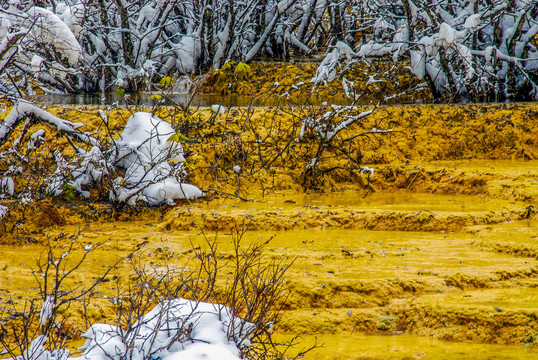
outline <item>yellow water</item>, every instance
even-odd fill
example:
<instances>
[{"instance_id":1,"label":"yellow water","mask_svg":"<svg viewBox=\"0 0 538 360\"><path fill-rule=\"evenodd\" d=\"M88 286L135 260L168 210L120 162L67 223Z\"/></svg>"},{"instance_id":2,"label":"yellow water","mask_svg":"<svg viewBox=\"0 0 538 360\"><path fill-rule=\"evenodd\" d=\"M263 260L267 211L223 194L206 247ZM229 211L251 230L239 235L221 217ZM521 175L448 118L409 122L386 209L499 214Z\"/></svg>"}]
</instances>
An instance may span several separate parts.
<instances>
[{"instance_id":1,"label":"yellow water","mask_svg":"<svg viewBox=\"0 0 538 360\"><path fill-rule=\"evenodd\" d=\"M517 212L527 206L525 202L470 195L440 195L409 193L375 193L365 197L359 192L336 193L289 196L272 196L253 202L226 199L189 204L173 209L159 221L88 222L82 225L80 241L83 245L100 244L70 282L69 286L85 285L97 278L107 267L145 241L144 256L151 266L158 267L166 263L180 265L189 261L188 248L205 243L204 235L197 229L188 230L167 226L180 213L200 211L217 216L248 212L253 215L254 230L247 232L243 240L247 244L274 237L266 251L269 257L295 260L288 272L291 290L283 320L276 326L277 334L303 335L302 344L311 344L315 336L325 346L308 354L307 359L343 359L416 358L455 359L465 357L480 359L498 358L523 359L536 357L536 351L519 343L526 335L538 330L538 263L534 257L524 256L516 249L525 248L529 254L537 245L538 221L525 220L466 226L460 231L420 231L368 230L355 225L347 229L324 226L279 230L271 226L264 230L259 225L263 218L286 217L290 214L304 214L324 225L323 219L340 212L359 222L371 212L379 214L378 220L401 225L393 216L415 218L423 214L432 214L435 219L425 218L424 222L439 221L448 223L461 216L477 218L493 212ZM2 245L0 249L0 302L4 305L11 299L19 303L37 293L32 273L43 245L12 246ZM223 255L232 253L230 230L215 232L209 229L205 236L217 237L219 249ZM80 224L51 227L47 234L74 233L79 228ZM116 284L112 281L103 285L101 298L114 293ZM122 264L111 275L123 276L131 271L127 264ZM91 313L95 322L107 318L105 309ZM166 262L162 254L176 254ZM75 252L72 257L82 256Z\"/></svg>"},{"instance_id":2,"label":"yellow water","mask_svg":"<svg viewBox=\"0 0 538 360\"><path fill-rule=\"evenodd\" d=\"M381 336L362 334L349 334L341 336L329 335L315 336L309 336L302 338L305 343L312 343L324 344L322 348L313 350L310 354L306 355L305 359L335 360L397 359L420 359L453 360L465 359L482 360L529 360L538 358L538 350L533 347L510 345L476 344L467 342L459 343L437 340L432 338L409 335L389 335Z\"/></svg>"}]
</instances>

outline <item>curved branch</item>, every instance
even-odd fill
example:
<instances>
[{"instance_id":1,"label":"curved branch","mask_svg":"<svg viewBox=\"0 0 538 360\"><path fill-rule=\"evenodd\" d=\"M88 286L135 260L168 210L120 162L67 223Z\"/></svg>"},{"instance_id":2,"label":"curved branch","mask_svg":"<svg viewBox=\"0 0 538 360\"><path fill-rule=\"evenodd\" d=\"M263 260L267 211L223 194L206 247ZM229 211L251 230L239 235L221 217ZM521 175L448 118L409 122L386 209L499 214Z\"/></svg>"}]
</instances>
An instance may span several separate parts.
<instances>
[{"instance_id":1,"label":"curved branch","mask_svg":"<svg viewBox=\"0 0 538 360\"><path fill-rule=\"evenodd\" d=\"M78 131L77 129L85 125L81 123L74 123L70 121L59 118L42 109L28 101L23 100L19 100L14 106L11 112L0 125L0 146L6 142L17 126L28 118L31 118L33 123L42 123L79 141L92 145L99 145L98 140L85 133Z\"/></svg>"}]
</instances>

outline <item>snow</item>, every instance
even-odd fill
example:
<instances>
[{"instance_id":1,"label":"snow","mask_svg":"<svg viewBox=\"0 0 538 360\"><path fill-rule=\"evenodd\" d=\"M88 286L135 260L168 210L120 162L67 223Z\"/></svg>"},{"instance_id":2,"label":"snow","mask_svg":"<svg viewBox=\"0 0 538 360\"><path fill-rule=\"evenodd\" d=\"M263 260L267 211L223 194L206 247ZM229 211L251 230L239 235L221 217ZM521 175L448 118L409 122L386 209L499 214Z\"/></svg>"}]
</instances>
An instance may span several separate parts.
<instances>
[{"instance_id":1,"label":"snow","mask_svg":"<svg viewBox=\"0 0 538 360\"><path fill-rule=\"evenodd\" d=\"M93 325L85 332L81 336L87 339L84 345L78 349L85 351L80 358L82 360L94 360L117 359L119 358L127 352L127 347L122 335L123 331L117 327L112 325L99 323Z\"/></svg>"},{"instance_id":2,"label":"snow","mask_svg":"<svg viewBox=\"0 0 538 360\"><path fill-rule=\"evenodd\" d=\"M335 45L333 50L328 53L318 68L317 67L316 73L310 82L316 84L327 81L333 81L336 76L336 68L343 56L348 61L352 59L356 55L349 45L339 40Z\"/></svg>"},{"instance_id":3,"label":"snow","mask_svg":"<svg viewBox=\"0 0 538 360\"><path fill-rule=\"evenodd\" d=\"M99 181L104 173L103 169L105 166L102 153L99 147L95 146L86 152L79 148L79 155L82 159L80 166L75 169L71 173L74 179L70 184L85 197L89 197L90 193L82 190L82 188L89 185L93 182Z\"/></svg>"},{"instance_id":4,"label":"snow","mask_svg":"<svg viewBox=\"0 0 538 360\"><path fill-rule=\"evenodd\" d=\"M191 359L196 360L235 360L240 358L232 353L227 347L219 345L215 345L200 343L195 343L190 346L184 350L180 352L173 353L162 359L165 360L187 360Z\"/></svg>"},{"instance_id":5,"label":"snow","mask_svg":"<svg viewBox=\"0 0 538 360\"><path fill-rule=\"evenodd\" d=\"M436 33L435 35L431 37L429 36L425 36L420 39L418 43L421 45L423 45L425 53L429 56L435 56L438 52L437 39L438 37Z\"/></svg>"},{"instance_id":6,"label":"snow","mask_svg":"<svg viewBox=\"0 0 538 360\"><path fill-rule=\"evenodd\" d=\"M185 74L190 73L194 73L196 69L201 52L201 43L199 37L196 36L196 34L192 34L183 36L181 40L176 44L173 45L172 48L176 56L176 67L181 73Z\"/></svg>"},{"instance_id":7,"label":"snow","mask_svg":"<svg viewBox=\"0 0 538 360\"><path fill-rule=\"evenodd\" d=\"M466 29L473 29L477 28L480 23L481 14L474 14L472 15L470 15L466 20L463 27Z\"/></svg>"},{"instance_id":8,"label":"snow","mask_svg":"<svg viewBox=\"0 0 538 360\"><path fill-rule=\"evenodd\" d=\"M366 58L371 57L379 57L387 55L392 53L395 47L392 45L388 45L377 43L373 41L369 41L369 42L361 46L360 50L357 52L358 56Z\"/></svg>"},{"instance_id":9,"label":"snow","mask_svg":"<svg viewBox=\"0 0 538 360\"><path fill-rule=\"evenodd\" d=\"M466 71L465 81L469 81L474 76L475 72L475 71L472 65L473 59L472 53L471 52L469 48L462 44L457 43L459 44L456 44L456 48L459 54L464 60L464 64Z\"/></svg>"},{"instance_id":10,"label":"snow","mask_svg":"<svg viewBox=\"0 0 538 360\"><path fill-rule=\"evenodd\" d=\"M212 111L220 115L224 114L226 112L226 108L224 106L217 104L213 104L211 107Z\"/></svg>"},{"instance_id":11,"label":"snow","mask_svg":"<svg viewBox=\"0 0 538 360\"><path fill-rule=\"evenodd\" d=\"M227 21L224 27L216 36L216 46L215 44L216 50L215 55L213 59L213 64L215 68L220 68L220 63L224 56L225 52L226 46L230 39L230 31L232 19L231 13L228 13Z\"/></svg>"},{"instance_id":12,"label":"snow","mask_svg":"<svg viewBox=\"0 0 538 360\"><path fill-rule=\"evenodd\" d=\"M383 17L379 17L375 22L373 26L376 35L381 35L384 31L389 30L395 30L394 26L386 21Z\"/></svg>"},{"instance_id":13,"label":"snow","mask_svg":"<svg viewBox=\"0 0 538 360\"><path fill-rule=\"evenodd\" d=\"M424 78L426 70L426 55L424 50L420 51L410 50L411 66L411 70L416 77L420 80Z\"/></svg>"},{"instance_id":14,"label":"snow","mask_svg":"<svg viewBox=\"0 0 538 360\"><path fill-rule=\"evenodd\" d=\"M203 192L195 186L180 182L181 177L185 176L183 149L180 143L170 137L177 133L170 124L149 113L143 112L135 113L128 121L119 139L109 145L104 145L88 134L76 130L83 125L58 118L27 101L20 100L0 125L0 144L7 140L17 125L29 115L33 115L42 122L92 147L88 151L73 144L76 151L76 157L68 162L57 149L53 153L56 164L56 171L45 179L46 191L54 196L63 195L66 185L87 199L91 194L88 188L97 183L114 168L126 170L124 177L118 177L113 181L109 199L133 205L142 200L152 207L166 203L173 205L175 199L191 199L206 196ZM28 152L34 150L39 142L44 141L45 130L39 129L30 136L27 147ZM4 176L0 181L0 191L11 196L15 194L15 185L10 177ZM101 118L106 121L107 116L101 111Z\"/></svg>"},{"instance_id":15,"label":"snow","mask_svg":"<svg viewBox=\"0 0 538 360\"><path fill-rule=\"evenodd\" d=\"M437 89L441 89L445 88L448 84L448 80L446 74L442 71L441 70L438 63L435 64L431 63L427 63L426 66L426 71L430 77L433 81L435 86Z\"/></svg>"},{"instance_id":16,"label":"snow","mask_svg":"<svg viewBox=\"0 0 538 360\"><path fill-rule=\"evenodd\" d=\"M307 164L306 167L308 169L313 169L316 165L318 163L318 159L319 158L315 157L313 159L312 157L311 163Z\"/></svg>"},{"instance_id":17,"label":"snow","mask_svg":"<svg viewBox=\"0 0 538 360\"><path fill-rule=\"evenodd\" d=\"M60 2L56 4L56 13L61 20L65 23L77 38L79 37L82 30L81 24L83 23L85 16L85 6L81 1L77 4L68 4L64 2Z\"/></svg>"},{"instance_id":18,"label":"snow","mask_svg":"<svg viewBox=\"0 0 538 360\"><path fill-rule=\"evenodd\" d=\"M6 177L2 179L0 179L0 193L6 193L10 195L10 196L14 196L15 186L13 179L10 177Z\"/></svg>"},{"instance_id":19,"label":"snow","mask_svg":"<svg viewBox=\"0 0 538 360\"><path fill-rule=\"evenodd\" d=\"M37 19L36 25L31 28L31 34L42 41L55 47L57 51L66 57L71 65L74 65L78 63L82 60L82 49L75 36L66 24L54 13L46 9L39 7L33 7L28 10L28 14L33 21Z\"/></svg>"},{"instance_id":20,"label":"snow","mask_svg":"<svg viewBox=\"0 0 538 360\"><path fill-rule=\"evenodd\" d=\"M250 337L256 326L234 316L230 308L220 305L198 302L182 299L176 299L169 301L164 301L158 305L134 324L132 329L128 332L115 326L104 324L95 324L82 335L87 338L85 345L80 349L85 350L80 359L89 360L119 359L128 358L132 359L155 358L160 358L164 360L217 359L235 360L240 358L240 352L242 348L250 344Z\"/></svg>"},{"instance_id":21,"label":"snow","mask_svg":"<svg viewBox=\"0 0 538 360\"><path fill-rule=\"evenodd\" d=\"M1 205L0 206L0 219L1 219L8 213L9 209L7 206Z\"/></svg>"},{"instance_id":22,"label":"snow","mask_svg":"<svg viewBox=\"0 0 538 360\"><path fill-rule=\"evenodd\" d=\"M52 309L54 305L54 301L52 297L48 296L42 306L40 313L40 325L43 326L45 325L52 314Z\"/></svg>"},{"instance_id":23,"label":"snow","mask_svg":"<svg viewBox=\"0 0 538 360\"><path fill-rule=\"evenodd\" d=\"M193 199L203 197L206 195L194 185L179 182L175 179L170 177L148 186L142 193L146 198L149 205L158 205L164 202L170 205L175 205L174 200L177 199Z\"/></svg>"},{"instance_id":24,"label":"snow","mask_svg":"<svg viewBox=\"0 0 538 360\"><path fill-rule=\"evenodd\" d=\"M407 26L401 25L395 33L391 42L386 44L377 43L373 40L361 46L357 54L359 56L364 58L373 57L379 57L391 54L393 55L393 61L396 61L399 56L402 55L407 48L407 44L409 41L409 31Z\"/></svg>"},{"instance_id":25,"label":"snow","mask_svg":"<svg viewBox=\"0 0 538 360\"><path fill-rule=\"evenodd\" d=\"M174 82L173 87L173 93L180 94L189 94L195 85L192 79L188 76L181 76Z\"/></svg>"},{"instance_id":26,"label":"snow","mask_svg":"<svg viewBox=\"0 0 538 360\"><path fill-rule=\"evenodd\" d=\"M42 57L36 54L32 57L32 58L30 63L32 71L32 72L37 73L41 72L43 63L45 63L45 59Z\"/></svg>"},{"instance_id":27,"label":"snow","mask_svg":"<svg viewBox=\"0 0 538 360\"><path fill-rule=\"evenodd\" d=\"M44 348L48 337L40 335L33 340L28 350L24 351L24 356L19 356L11 360L98 360L147 359L178 360L241 360L241 351L250 346L250 338L255 330L255 325L235 316L230 308L222 305L192 301L179 298L173 300L163 301L136 322L127 330L114 325L99 323L93 325L81 335L86 339L85 344L79 349L84 351L80 357L69 357L70 352L66 349L49 351ZM47 297L47 303L52 304Z\"/></svg>"},{"instance_id":28,"label":"snow","mask_svg":"<svg viewBox=\"0 0 538 360\"><path fill-rule=\"evenodd\" d=\"M345 56L347 60L351 60L354 55L355 57L355 52L353 51L349 45L341 41L339 41L335 44L335 48L339 50L340 56L343 55Z\"/></svg>"},{"instance_id":29,"label":"snow","mask_svg":"<svg viewBox=\"0 0 538 360\"><path fill-rule=\"evenodd\" d=\"M438 55L437 47L445 47L452 70L434 65L457 87L468 77L469 70L460 66L462 58L455 53L457 43L466 46L473 53L494 45L504 55L520 59L517 66L502 71L502 64L492 69L483 61L474 61L475 73L487 78L483 83L500 85L506 77L506 71L515 71L516 88L534 78L531 72L537 68L535 39L537 23L529 11L536 1L529 0L509 2L497 0L492 3L474 0L455 2L399 1L370 3L360 0L347 9L342 2L330 2L326 0L274 0L264 3L261 16L256 15L260 9L259 2L242 1L233 3L234 11L230 11L230 1L217 1L210 7L198 7L194 1L167 2L162 0L138 2L134 5L124 0L108 2L104 8L94 1L66 0L33 2L12 0L6 3L0 15L0 55L9 44L9 50L0 61L0 72L15 79L33 78L44 91L96 91L101 83L103 89L109 88L118 77L129 81L129 85L136 85L142 76L190 73L206 68L212 63L217 68L227 59L248 61L261 55L277 56L281 51L287 55L290 45L306 53L333 44L335 36L324 36L335 31L336 13L341 15L341 30L354 49L359 44L355 35L367 28L373 30L364 34L365 42L358 51L359 57L392 56L395 61L407 56L410 44L416 52L423 45L426 49L426 61ZM318 83L332 79L335 74L334 70L345 54L331 49L323 66L312 82ZM0 79L0 91L16 97L17 88L3 75ZM425 73L423 63L415 60L415 73ZM124 44L126 34L132 39L132 50ZM122 23L120 13L126 12L128 24ZM144 65L149 59L154 65L150 72ZM47 8L33 7L34 3L53 5ZM179 89L183 92L190 90L187 82ZM440 92L462 90L459 88L451 89L439 88ZM42 83L47 83L57 89L49 89ZM31 93L32 89L27 85L24 92ZM37 17L36 26L30 26ZM497 56L499 63L506 62ZM80 70L71 69L80 65Z\"/></svg>"},{"instance_id":30,"label":"snow","mask_svg":"<svg viewBox=\"0 0 538 360\"><path fill-rule=\"evenodd\" d=\"M24 351L22 355L17 356L14 360L67 360L69 354L69 350L65 349L61 349L57 350L49 351L45 349L45 345L48 339L45 335L40 335L32 341L30 347Z\"/></svg>"},{"instance_id":31,"label":"snow","mask_svg":"<svg viewBox=\"0 0 538 360\"><path fill-rule=\"evenodd\" d=\"M438 38L438 44L443 47L445 48L449 48L450 47L455 43L458 38L458 31L457 31L448 24L445 22L440 25L439 29Z\"/></svg>"},{"instance_id":32,"label":"snow","mask_svg":"<svg viewBox=\"0 0 538 360\"><path fill-rule=\"evenodd\" d=\"M407 26L405 25L401 25L394 36L393 41L394 44L396 49L393 53L393 61L396 62L399 56L401 56L407 48L407 44L409 41L409 31Z\"/></svg>"},{"instance_id":33,"label":"snow","mask_svg":"<svg viewBox=\"0 0 538 360\"><path fill-rule=\"evenodd\" d=\"M44 129L39 129L31 135L27 145L27 151L31 151L37 148L37 144L45 141L45 133L46 133Z\"/></svg>"},{"instance_id":34,"label":"snow","mask_svg":"<svg viewBox=\"0 0 538 360\"><path fill-rule=\"evenodd\" d=\"M327 131L326 133L326 137L327 141L331 141L334 136L342 130L354 123L360 119L368 116L372 114L374 110L375 109L370 109L372 110L364 111L362 112L357 115L353 116L348 116L347 119L343 120L336 125L331 131ZM346 110L346 107L344 107L340 110ZM351 109L348 110L353 110L353 108L351 107L347 107Z\"/></svg>"},{"instance_id":35,"label":"snow","mask_svg":"<svg viewBox=\"0 0 538 360\"><path fill-rule=\"evenodd\" d=\"M53 152L57 168L53 174L50 179L46 179L47 187L47 192L52 194L53 196L57 196L61 195L63 191L62 186L64 183L64 178L63 173L70 171L71 168L58 150Z\"/></svg>"},{"instance_id":36,"label":"snow","mask_svg":"<svg viewBox=\"0 0 538 360\"><path fill-rule=\"evenodd\" d=\"M360 168L360 172L361 174L366 173L373 177L374 175L375 170L376 169L365 166Z\"/></svg>"},{"instance_id":37,"label":"snow","mask_svg":"<svg viewBox=\"0 0 538 360\"><path fill-rule=\"evenodd\" d=\"M117 143L119 153L119 157L117 165L123 168L128 168L134 164L141 164L140 162L144 160L153 162L158 161L162 161L167 159L165 152L169 146L167 139L176 132L170 124L147 112L137 112L130 117ZM184 161L182 148L179 143L174 154L178 156L180 161Z\"/></svg>"},{"instance_id":38,"label":"snow","mask_svg":"<svg viewBox=\"0 0 538 360\"><path fill-rule=\"evenodd\" d=\"M92 43L95 47L96 51L96 53L100 55L104 55L107 49L107 47L105 43L99 36L95 36L94 34L90 34L88 35Z\"/></svg>"},{"instance_id":39,"label":"snow","mask_svg":"<svg viewBox=\"0 0 538 360\"><path fill-rule=\"evenodd\" d=\"M170 124L147 112L138 112L130 117L124 129L120 138L116 143L118 154L115 165L126 170L124 178L116 178L114 188L110 194L112 200L125 201L130 204L134 204L138 201L144 201L151 206L156 206L164 203L173 204L174 199L190 199L206 196L203 192L193 185L180 183L174 175L183 171L183 147L177 142L168 140L176 132Z\"/></svg>"},{"instance_id":40,"label":"snow","mask_svg":"<svg viewBox=\"0 0 538 360\"><path fill-rule=\"evenodd\" d=\"M39 118L47 124L55 128L59 131L62 131L74 134L76 129L84 125L81 123L75 123L56 117L44 110L43 110L29 102L24 100L19 100L15 105L11 112L0 125L0 141L6 138L8 134L12 132L13 128L20 119L27 115L34 115Z\"/></svg>"},{"instance_id":41,"label":"snow","mask_svg":"<svg viewBox=\"0 0 538 360\"><path fill-rule=\"evenodd\" d=\"M353 98L354 94L354 90L353 92L354 86L354 82L352 81L348 81L344 76L342 80L342 85L347 98Z\"/></svg>"}]
</instances>

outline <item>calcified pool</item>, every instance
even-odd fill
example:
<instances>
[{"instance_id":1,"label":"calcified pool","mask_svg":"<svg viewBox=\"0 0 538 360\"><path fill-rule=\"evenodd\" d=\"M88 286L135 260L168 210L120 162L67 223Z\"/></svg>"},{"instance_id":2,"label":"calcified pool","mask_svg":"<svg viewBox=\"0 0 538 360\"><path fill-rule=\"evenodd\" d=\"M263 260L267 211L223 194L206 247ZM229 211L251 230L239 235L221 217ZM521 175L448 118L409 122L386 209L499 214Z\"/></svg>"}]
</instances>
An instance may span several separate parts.
<instances>
[{"instance_id":1,"label":"calcified pool","mask_svg":"<svg viewBox=\"0 0 538 360\"><path fill-rule=\"evenodd\" d=\"M536 349L523 344L532 340L538 325L538 290L536 252L538 221L518 219L528 206L527 202L468 195L440 195L409 193L376 193L364 197L362 193L349 192L287 196L269 196L257 201L218 200L183 205L164 215L161 220L143 220L120 222L93 221L76 226L56 226L46 233L51 236L81 232L80 240L85 244L102 244L87 260L71 281L73 286L85 284L97 278L104 268L143 243L145 260L154 267L189 264L188 248L205 245L205 236L216 237L222 255L232 254L231 235L227 230L199 232L197 210L217 221L250 221L253 229L244 235L243 244L250 244L273 237L266 251L267 256L294 262L287 274L290 281L290 294L285 305L285 315L276 326L278 336L301 335L299 349L316 343L325 345L308 353L307 359L409 359L416 358L449 359L471 358L476 359L529 359L538 356ZM43 248L39 245L0 246L1 301L4 306L11 298L20 301L36 293L32 269ZM116 290L112 280L101 288L102 306L90 313L96 319L106 318L106 296ZM120 279L132 270L127 264L121 264L115 272ZM284 221L291 225L288 231L276 225ZM185 229L184 222L191 223L191 230ZM377 225L369 225L373 215Z\"/></svg>"},{"instance_id":2,"label":"calcified pool","mask_svg":"<svg viewBox=\"0 0 538 360\"><path fill-rule=\"evenodd\" d=\"M391 335L383 336L358 333L354 334L338 336L331 335L309 336L304 338L305 342L316 342L325 345L321 348L315 349L304 358L309 359L337 360L396 359L424 359L447 360L469 359L483 360L504 359L520 360L535 359L538 355L538 350L529 346L509 345L478 344L466 342L452 342L433 339L429 337L423 337L411 335Z\"/></svg>"}]
</instances>

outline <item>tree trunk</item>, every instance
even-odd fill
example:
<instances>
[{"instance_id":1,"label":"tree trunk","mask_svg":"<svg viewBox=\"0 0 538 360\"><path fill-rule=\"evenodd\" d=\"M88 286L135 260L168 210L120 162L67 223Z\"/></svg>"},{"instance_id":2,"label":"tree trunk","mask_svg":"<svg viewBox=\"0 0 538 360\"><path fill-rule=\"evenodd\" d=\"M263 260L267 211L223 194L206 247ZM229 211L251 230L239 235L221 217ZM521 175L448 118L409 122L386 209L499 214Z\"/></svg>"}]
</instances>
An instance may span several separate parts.
<instances>
[{"instance_id":1,"label":"tree trunk","mask_svg":"<svg viewBox=\"0 0 538 360\"><path fill-rule=\"evenodd\" d=\"M134 49L130 35L130 31L129 16L122 3L122 0L116 0L121 21L121 25L122 33L121 31L122 40L123 56L125 65L133 67L135 66L133 56L133 51Z\"/></svg>"}]
</instances>

